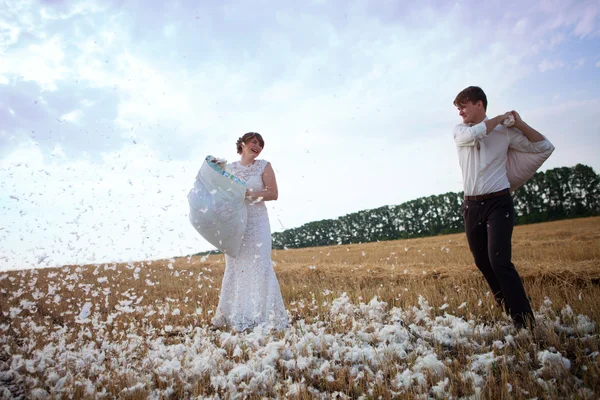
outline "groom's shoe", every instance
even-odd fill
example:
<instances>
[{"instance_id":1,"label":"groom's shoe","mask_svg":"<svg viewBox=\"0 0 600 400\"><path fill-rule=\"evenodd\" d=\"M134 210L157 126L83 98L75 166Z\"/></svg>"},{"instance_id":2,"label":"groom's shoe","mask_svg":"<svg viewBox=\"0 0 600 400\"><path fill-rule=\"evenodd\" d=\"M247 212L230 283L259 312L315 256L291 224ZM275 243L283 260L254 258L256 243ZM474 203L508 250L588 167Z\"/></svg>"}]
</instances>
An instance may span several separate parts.
<instances>
[{"instance_id":1,"label":"groom's shoe","mask_svg":"<svg viewBox=\"0 0 600 400\"><path fill-rule=\"evenodd\" d=\"M515 316L513 316L513 323L515 327L517 330L526 329L533 331L536 325L535 323L535 319L533 315L534 314L527 313L523 314L519 314Z\"/></svg>"},{"instance_id":2,"label":"groom's shoe","mask_svg":"<svg viewBox=\"0 0 600 400\"><path fill-rule=\"evenodd\" d=\"M511 311L510 308L508 308L504 299L504 298L498 295L495 295L494 297L497 305L500 309L504 311L507 315L511 315Z\"/></svg>"}]
</instances>

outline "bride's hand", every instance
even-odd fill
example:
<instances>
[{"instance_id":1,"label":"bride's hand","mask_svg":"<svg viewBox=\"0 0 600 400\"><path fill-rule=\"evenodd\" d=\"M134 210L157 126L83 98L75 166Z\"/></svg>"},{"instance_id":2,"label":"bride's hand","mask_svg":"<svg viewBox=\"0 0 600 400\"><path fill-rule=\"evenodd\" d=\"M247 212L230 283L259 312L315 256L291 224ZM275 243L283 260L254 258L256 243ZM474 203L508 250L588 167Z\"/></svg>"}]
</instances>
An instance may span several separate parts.
<instances>
[{"instance_id":1,"label":"bride's hand","mask_svg":"<svg viewBox=\"0 0 600 400\"><path fill-rule=\"evenodd\" d=\"M211 161L216 164L224 168L227 163L227 161L226 160L221 158L213 157Z\"/></svg>"}]
</instances>

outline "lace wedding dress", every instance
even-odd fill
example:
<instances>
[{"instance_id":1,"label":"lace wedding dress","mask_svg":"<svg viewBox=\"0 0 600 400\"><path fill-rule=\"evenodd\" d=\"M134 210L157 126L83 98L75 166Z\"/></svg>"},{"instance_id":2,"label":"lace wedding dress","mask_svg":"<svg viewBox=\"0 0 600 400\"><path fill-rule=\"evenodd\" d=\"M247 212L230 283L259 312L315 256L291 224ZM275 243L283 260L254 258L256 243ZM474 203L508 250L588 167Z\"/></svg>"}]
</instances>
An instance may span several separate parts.
<instances>
[{"instance_id":1,"label":"lace wedding dress","mask_svg":"<svg viewBox=\"0 0 600 400\"><path fill-rule=\"evenodd\" d=\"M247 225L238 256L234 258L226 255L226 269L223 279L218 307L212 322L216 327L223 327L227 326L240 331L260 325L281 330L287 326L288 321L278 282L272 266L271 255L272 246L270 226L267 209L263 201L251 201L246 199L247 215ZM264 189L262 174L267 164L266 160L255 160L250 166L243 166L238 161L227 165L226 170L246 182L248 189L255 191L260 191Z\"/></svg>"}]
</instances>

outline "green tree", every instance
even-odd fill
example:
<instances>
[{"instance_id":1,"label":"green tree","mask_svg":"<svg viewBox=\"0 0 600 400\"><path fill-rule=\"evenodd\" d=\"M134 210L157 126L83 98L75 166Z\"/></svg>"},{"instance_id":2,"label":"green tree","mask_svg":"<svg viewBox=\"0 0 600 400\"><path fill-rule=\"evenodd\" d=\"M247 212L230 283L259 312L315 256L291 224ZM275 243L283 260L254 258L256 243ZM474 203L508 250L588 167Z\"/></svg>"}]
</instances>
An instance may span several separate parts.
<instances>
[{"instance_id":1,"label":"green tree","mask_svg":"<svg viewBox=\"0 0 600 400\"><path fill-rule=\"evenodd\" d=\"M378 241L427 236L464 231L464 225L460 208L463 200L463 192L443 194L420 198L397 205L384 206L379 208L352 213L338 218L311 222L298 227L273 234L273 248L303 247ZM518 225L566 218L600 215L600 177L588 166L579 164L574 167L563 167L537 173L513 194Z\"/></svg>"}]
</instances>

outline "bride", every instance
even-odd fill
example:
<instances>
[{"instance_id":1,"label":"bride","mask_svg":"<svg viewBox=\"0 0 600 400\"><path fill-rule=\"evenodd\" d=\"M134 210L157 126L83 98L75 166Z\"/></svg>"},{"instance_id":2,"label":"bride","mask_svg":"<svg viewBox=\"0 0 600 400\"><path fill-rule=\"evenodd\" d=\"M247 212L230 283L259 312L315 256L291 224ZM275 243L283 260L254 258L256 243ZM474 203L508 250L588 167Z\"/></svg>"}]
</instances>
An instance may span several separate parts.
<instances>
[{"instance_id":1,"label":"bride","mask_svg":"<svg viewBox=\"0 0 600 400\"><path fill-rule=\"evenodd\" d=\"M257 159L264 146L264 141L260 133L250 132L243 135L236 143L237 153L241 155L240 161L227 164L226 170L246 182L247 186L245 205L247 209L247 225L238 256L234 258L226 255L226 267L218 306L212 322L216 327L228 326L236 330L241 331L261 325L281 330L287 326L288 321L280 290L279 284L274 272L271 259L272 246L270 225L265 201L278 200L278 191L274 170L269 162Z\"/></svg>"}]
</instances>

